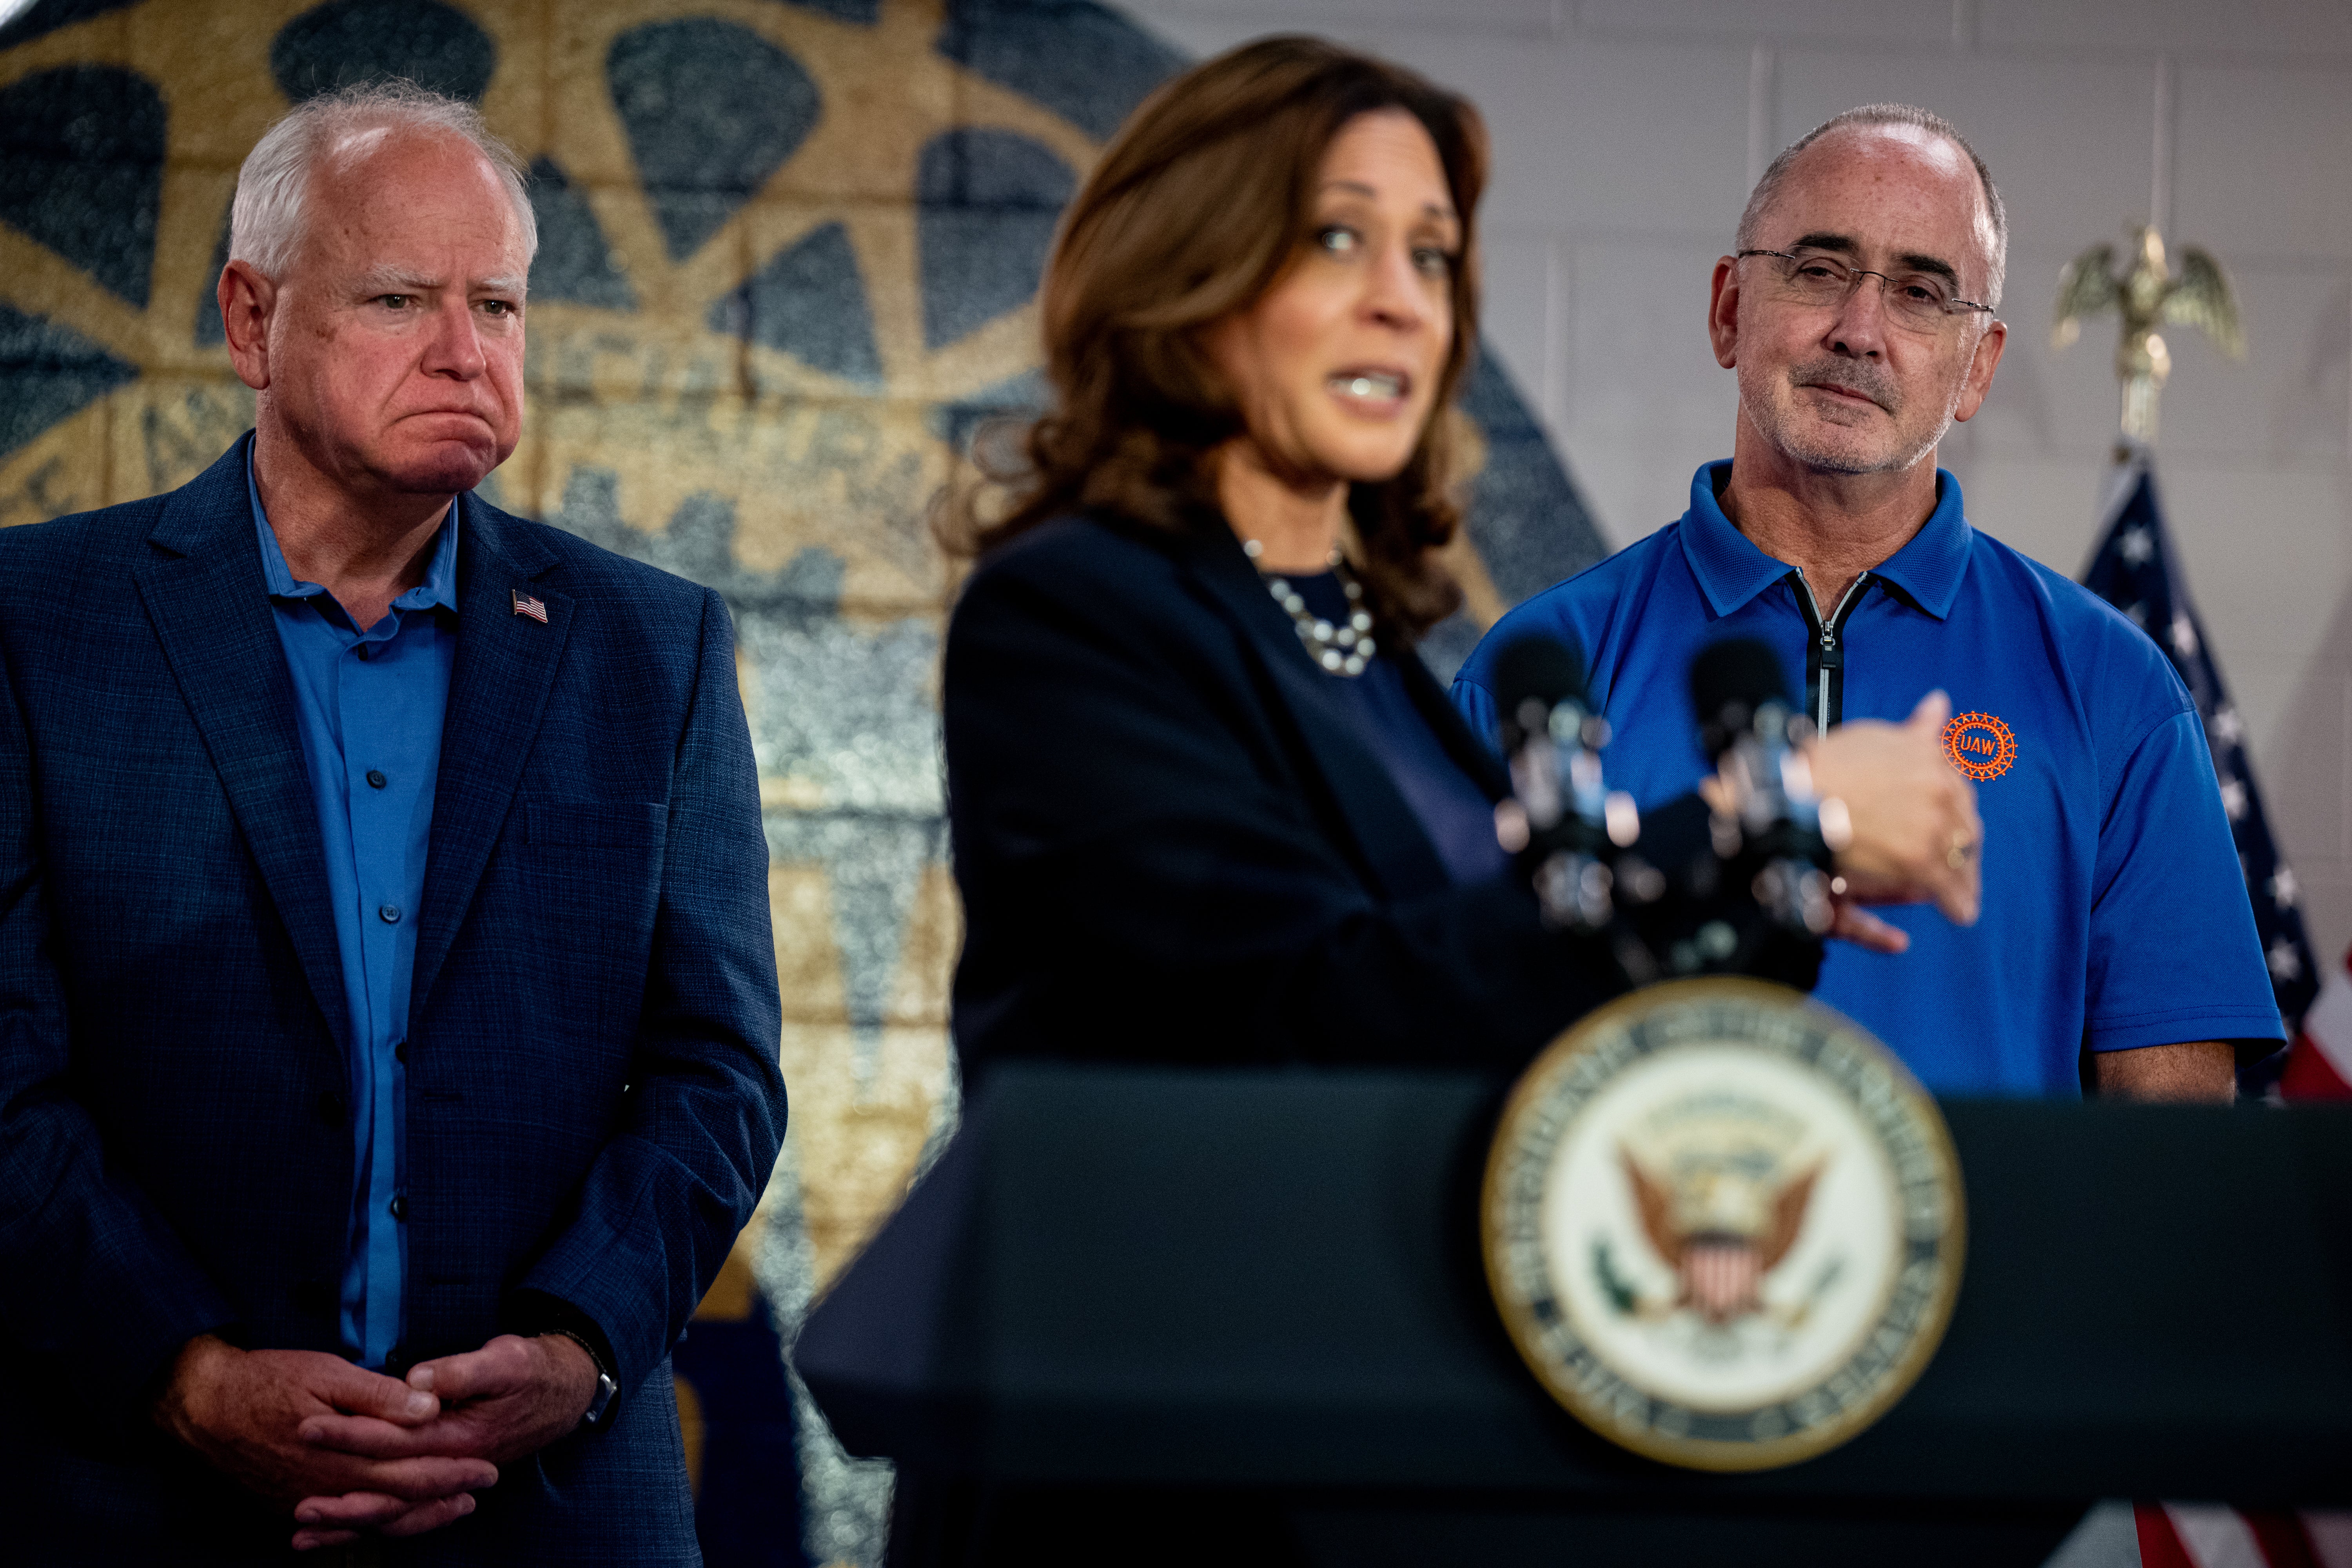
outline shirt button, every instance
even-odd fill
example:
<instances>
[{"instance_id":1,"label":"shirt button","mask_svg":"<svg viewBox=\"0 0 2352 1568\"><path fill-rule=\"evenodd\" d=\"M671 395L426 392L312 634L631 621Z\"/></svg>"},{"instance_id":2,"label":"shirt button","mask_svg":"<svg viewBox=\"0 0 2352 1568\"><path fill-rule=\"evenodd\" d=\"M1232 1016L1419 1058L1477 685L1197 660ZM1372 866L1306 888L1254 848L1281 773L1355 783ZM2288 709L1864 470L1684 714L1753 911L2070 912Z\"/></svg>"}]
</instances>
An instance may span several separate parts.
<instances>
[{"instance_id":1,"label":"shirt button","mask_svg":"<svg viewBox=\"0 0 2352 1568\"><path fill-rule=\"evenodd\" d=\"M373 788L381 789L386 787L387 782L386 776L382 771L371 769L365 775L366 781Z\"/></svg>"},{"instance_id":2,"label":"shirt button","mask_svg":"<svg viewBox=\"0 0 2352 1568\"><path fill-rule=\"evenodd\" d=\"M406 1058L405 1042L404 1041L394 1047L394 1053L396 1061L404 1065Z\"/></svg>"},{"instance_id":3,"label":"shirt button","mask_svg":"<svg viewBox=\"0 0 2352 1568\"><path fill-rule=\"evenodd\" d=\"M381 919L387 924L397 923L401 918L402 911L397 905L387 903L380 906L378 912Z\"/></svg>"},{"instance_id":4,"label":"shirt button","mask_svg":"<svg viewBox=\"0 0 2352 1568\"><path fill-rule=\"evenodd\" d=\"M396 1194L390 1200L389 1212L395 1220L404 1220L405 1207L404 1195Z\"/></svg>"},{"instance_id":5,"label":"shirt button","mask_svg":"<svg viewBox=\"0 0 2352 1568\"><path fill-rule=\"evenodd\" d=\"M363 662L370 659L370 646L364 642L356 646L355 651L358 658Z\"/></svg>"}]
</instances>

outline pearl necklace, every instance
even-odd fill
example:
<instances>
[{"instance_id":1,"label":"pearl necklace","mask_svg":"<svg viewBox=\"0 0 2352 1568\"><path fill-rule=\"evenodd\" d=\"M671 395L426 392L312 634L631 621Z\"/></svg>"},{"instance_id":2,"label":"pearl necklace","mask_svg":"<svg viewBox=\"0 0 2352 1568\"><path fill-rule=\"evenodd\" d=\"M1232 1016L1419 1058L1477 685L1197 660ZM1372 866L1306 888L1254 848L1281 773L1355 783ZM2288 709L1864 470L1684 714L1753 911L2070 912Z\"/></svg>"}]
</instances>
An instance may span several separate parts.
<instances>
[{"instance_id":1,"label":"pearl necklace","mask_svg":"<svg viewBox=\"0 0 2352 1568\"><path fill-rule=\"evenodd\" d=\"M1362 588L1346 564L1340 551L1335 546L1328 563L1349 604L1348 621L1339 625L1314 616L1297 589L1283 576L1259 570L1272 597L1291 617L1299 638L1308 655L1326 672L1350 678L1360 677L1378 650L1370 615L1362 606ZM1262 555L1263 546L1259 540L1244 540L1242 548L1254 563Z\"/></svg>"}]
</instances>

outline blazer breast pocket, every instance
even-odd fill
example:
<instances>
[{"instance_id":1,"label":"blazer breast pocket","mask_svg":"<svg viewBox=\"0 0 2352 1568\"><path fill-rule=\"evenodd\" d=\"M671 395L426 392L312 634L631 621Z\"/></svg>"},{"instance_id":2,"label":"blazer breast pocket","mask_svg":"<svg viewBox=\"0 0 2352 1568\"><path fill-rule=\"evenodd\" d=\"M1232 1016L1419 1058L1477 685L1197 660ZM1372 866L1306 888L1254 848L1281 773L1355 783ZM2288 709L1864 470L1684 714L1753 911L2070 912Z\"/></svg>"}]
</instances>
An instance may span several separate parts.
<instances>
[{"instance_id":1,"label":"blazer breast pocket","mask_svg":"<svg viewBox=\"0 0 2352 1568\"><path fill-rule=\"evenodd\" d=\"M666 837L667 806L658 803L562 801L530 800L525 802L525 841L529 846L614 850L656 848Z\"/></svg>"}]
</instances>

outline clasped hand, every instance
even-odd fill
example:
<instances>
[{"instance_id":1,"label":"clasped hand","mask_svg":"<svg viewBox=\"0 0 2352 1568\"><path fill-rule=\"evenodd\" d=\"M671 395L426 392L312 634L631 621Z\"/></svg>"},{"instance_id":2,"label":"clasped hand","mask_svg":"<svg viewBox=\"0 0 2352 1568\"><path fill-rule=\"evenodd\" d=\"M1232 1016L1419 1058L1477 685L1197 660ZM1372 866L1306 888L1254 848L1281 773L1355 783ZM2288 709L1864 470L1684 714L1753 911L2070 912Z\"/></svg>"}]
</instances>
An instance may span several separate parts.
<instances>
[{"instance_id":1,"label":"clasped hand","mask_svg":"<svg viewBox=\"0 0 2352 1568\"><path fill-rule=\"evenodd\" d=\"M155 1413L159 1423L247 1489L290 1508L299 1527L291 1544L300 1551L350 1542L364 1529L394 1536L416 1535L471 1513L476 1493L496 1483L499 1466L534 1452L575 1428L593 1394L598 1372L587 1353L568 1338L499 1335L479 1350L417 1364L404 1381L365 1371L332 1354L299 1351L241 1351L209 1334L184 1346Z\"/></svg>"}]
</instances>

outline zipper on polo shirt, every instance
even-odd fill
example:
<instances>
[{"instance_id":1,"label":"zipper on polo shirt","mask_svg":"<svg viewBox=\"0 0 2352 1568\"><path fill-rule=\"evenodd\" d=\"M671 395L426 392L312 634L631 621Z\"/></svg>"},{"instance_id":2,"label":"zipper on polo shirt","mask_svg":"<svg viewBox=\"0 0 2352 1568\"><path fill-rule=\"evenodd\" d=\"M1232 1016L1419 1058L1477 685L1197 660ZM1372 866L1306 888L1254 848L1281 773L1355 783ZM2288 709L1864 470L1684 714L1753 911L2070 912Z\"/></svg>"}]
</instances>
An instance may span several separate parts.
<instances>
[{"instance_id":1,"label":"zipper on polo shirt","mask_svg":"<svg viewBox=\"0 0 2352 1568\"><path fill-rule=\"evenodd\" d=\"M1796 585L1798 601L1812 636L1809 647L1807 679L1808 705L1818 730L1824 731L1843 720L1843 657L1842 629L1857 606L1862 591L1873 577L1867 571L1858 574L1842 596L1826 622L1801 568L1792 568L1790 576Z\"/></svg>"}]
</instances>

